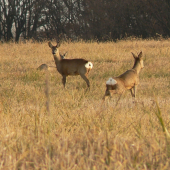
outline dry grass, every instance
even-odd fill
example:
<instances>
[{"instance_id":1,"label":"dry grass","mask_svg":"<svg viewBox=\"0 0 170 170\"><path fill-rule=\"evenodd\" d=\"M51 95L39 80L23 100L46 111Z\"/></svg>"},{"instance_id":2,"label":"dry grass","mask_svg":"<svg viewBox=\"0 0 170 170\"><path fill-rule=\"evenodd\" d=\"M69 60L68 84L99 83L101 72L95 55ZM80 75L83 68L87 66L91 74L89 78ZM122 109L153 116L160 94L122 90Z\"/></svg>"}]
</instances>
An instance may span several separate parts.
<instances>
[{"instance_id":1,"label":"dry grass","mask_svg":"<svg viewBox=\"0 0 170 170\"><path fill-rule=\"evenodd\" d=\"M96 44L95 42L89 43L80 42L76 43L62 44L60 48L61 53L68 51L67 58L84 58L93 62L94 67L89 74L89 78L91 85L90 91L86 91L86 83L79 77L67 77L66 90L64 90L61 81L61 77L55 69L49 72L37 71L36 68L41 64L45 63L51 66L55 66L51 52L46 42L40 43L31 43L31 42L15 44L14 43L0 44L0 117L0 169L57 169L88 170L115 169L113 170L160 169L170 169L169 160L170 156L169 149L169 139L168 132L170 129L170 117L169 113L170 109L170 83L170 52L169 48L170 44L169 40L157 41L151 40L145 41L139 40L112 42ZM116 107L115 106L119 96L115 95L112 99L107 99L103 104L101 99L105 91L105 82L109 77L118 75L131 68L133 64L133 59L131 52L137 53L143 50L145 67L140 74L140 84L138 88L136 101L132 99L129 90L124 94Z\"/></svg>"}]
</instances>

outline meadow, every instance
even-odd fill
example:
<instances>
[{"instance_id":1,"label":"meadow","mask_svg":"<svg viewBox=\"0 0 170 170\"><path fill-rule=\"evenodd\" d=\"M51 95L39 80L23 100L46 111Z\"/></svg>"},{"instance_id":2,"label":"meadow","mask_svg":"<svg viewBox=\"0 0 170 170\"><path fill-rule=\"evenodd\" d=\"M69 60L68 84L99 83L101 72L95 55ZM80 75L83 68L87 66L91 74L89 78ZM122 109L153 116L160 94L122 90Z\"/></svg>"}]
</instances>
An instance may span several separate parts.
<instances>
[{"instance_id":1,"label":"meadow","mask_svg":"<svg viewBox=\"0 0 170 170\"><path fill-rule=\"evenodd\" d=\"M60 53L62 54L68 51L66 58L83 58L92 62L94 66L90 72L88 77L90 81L91 87L88 92L85 81L79 76L67 77L66 89L64 89L61 80L61 76L56 70L54 60L51 51L46 41L41 43L29 41L25 43L8 43L0 44L0 169L6 170L11 169L23 170L27 169L50 170L135 170L143 169L148 170L161 170L170 168L170 78L170 40L144 40L131 39L114 42L99 43L95 42L81 42L71 43L63 42L60 47ZM133 57L131 53L137 54L141 51L143 52L144 64L144 68L140 73L140 83L138 87L136 100L131 97L130 91L125 92L117 104L119 95L114 95L103 102L102 98L105 92L106 81L111 77L120 75L127 70L132 68L134 61ZM36 69L43 63L48 64L52 68L48 71L41 71ZM55 44L55 40L51 43Z\"/></svg>"}]
</instances>

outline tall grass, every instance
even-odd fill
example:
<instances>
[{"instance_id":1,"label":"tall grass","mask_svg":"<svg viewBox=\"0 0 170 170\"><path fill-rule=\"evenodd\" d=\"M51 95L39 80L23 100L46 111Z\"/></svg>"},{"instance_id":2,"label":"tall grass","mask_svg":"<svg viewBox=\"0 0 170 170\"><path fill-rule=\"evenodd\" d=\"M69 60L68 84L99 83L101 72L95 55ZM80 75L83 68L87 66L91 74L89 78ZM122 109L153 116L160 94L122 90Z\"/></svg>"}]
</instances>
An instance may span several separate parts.
<instances>
[{"instance_id":1,"label":"tall grass","mask_svg":"<svg viewBox=\"0 0 170 170\"><path fill-rule=\"evenodd\" d=\"M55 66L51 52L46 42L40 43L16 43L0 44L0 72L0 169L83 169L87 170L104 169L151 169L169 169L169 159L170 155L169 146L169 133L170 129L169 120L170 103L169 75L170 61L169 40L156 41L152 40L128 40L124 41L101 43L91 42L63 43L60 48L61 53L68 51L67 58L84 58L93 62L94 67L89 74L89 78L91 85L90 91L86 91L86 83L79 77L68 77L65 90L61 82L61 77L55 69L48 72L37 70L38 66L45 63L51 66ZM145 67L140 74L140 84L138 88L136 100L132 99L129 91L122 95L118 103L119 95L112 96L112 98L102 102L102 98L105 91L105 83L108 78L112 76L117 76L133 66L133 58L130 52L137 53L143 50Z\"/></svg>"}]
</instances>

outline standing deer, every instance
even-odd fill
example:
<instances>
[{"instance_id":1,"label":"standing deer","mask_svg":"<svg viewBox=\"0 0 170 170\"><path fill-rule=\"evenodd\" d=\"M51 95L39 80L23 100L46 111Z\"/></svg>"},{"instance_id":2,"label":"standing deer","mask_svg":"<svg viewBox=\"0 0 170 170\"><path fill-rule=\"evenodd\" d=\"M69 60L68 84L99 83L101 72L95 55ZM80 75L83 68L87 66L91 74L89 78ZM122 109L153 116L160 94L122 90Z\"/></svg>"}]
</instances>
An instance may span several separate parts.
<instances>
[{"instance_id":1,"label":"standing deer","mask_svg":"<svg viewBox=\"0 0 170 170\"><path fill-rule=\"evenodd\" d=\"M142 68L144 68L142 53L142 50L136 57L136 55L132 53L133 56L135 60L133 68L118 76L119 77L109 78L109 79L106 83L106 89L105 94L103 98L103 100L105 100L105 96L110 96L110 90L112 90L114 94L115 93L123 94L125 90L130 90L131 92L132 97L136 97L137 87L137 86L139 83L139 73Z\"/></svg>"},{"instance_id":2,"label":"standing deer","mask_svg":"<svg viewBox=\"0 0 170 170\"><path fill-rule=\"evenodd\" d=\"M93 65L92 63L86 60L82 59L64 59L60 58L59 49L58 49L60 45L59 44L58 42L56 46L54 46L52 45L50 41L48 44L49 46L52 50L52 52L56 66L56 67L58 71L62 76L62 82L65 88L66 81L66 77L69 75L71 76L76 75L80 75L84 80L87 84L87 85L90 89L90 84L88 79L87 76L90 70L92 69Z\"/></svg>"}]
</instances>

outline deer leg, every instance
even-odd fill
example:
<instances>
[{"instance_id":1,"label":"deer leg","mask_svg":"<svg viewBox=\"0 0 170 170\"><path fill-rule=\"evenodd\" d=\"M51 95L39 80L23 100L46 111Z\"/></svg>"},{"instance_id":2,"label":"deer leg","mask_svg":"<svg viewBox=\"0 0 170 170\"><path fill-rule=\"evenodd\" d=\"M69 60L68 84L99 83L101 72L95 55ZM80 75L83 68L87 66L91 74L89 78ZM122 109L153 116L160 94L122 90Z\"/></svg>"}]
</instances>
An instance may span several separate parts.
<instances>
[{"instance_id":1,"label":"deer leg","mask_svg":"<svg viewBox=\"0 0 170 170\"><path fill-rule=\"evenodd\" d=\"M80 74L81 77L86 81L88 88L90 88L90 84L88 79L87 78L84 74Z\"/></svg>"},{"instance_id":2,"label":"deer leg","mask_svg":"<svg viewBox=\"0 0 170 170\"><path fill-rule=\"evenodd\" d=\"M102 99L103 99L104 101L106 96L110 96L111 98L110 91L107 89L106 88L105 94Z\"/></svg>"},{"instance_id":3,"label":"deer leg","mask_svg":"<svg viewBox=\"0 0 170 170\"><path fill-rule=\"evenodd\" d=\"M134 86L134 97L136 97L137 90L137 86L138 85Z\"/></svg>"},{"instance_id":4,"label":"deer leg","mask_svg":"<svg viewBox=\"0 0 170 170\"><path fill-rule=\"evenodd\" d=\"M135 97L133 92L133 88L131 89L130 90L132 97Z\"/></svg>"},{"instance_id":5,"label":"deer leg","mask_svg":"<svg viewBox=\"0 0 170 170\"><path fill-rule=\"evenodd\" d=\"M62 82L64 86L65 89L66 80L66 76L64 75L63 75Z\"/></svg>"},{"instance_id":6,"label":"deer leg","mask_svg":"<svg viewBox=\"0 0 170 170\"><path fill-rule=\"evenodd\" d=\"M132 97L136 97L137 88L136 84L132 89L130 89Z\"/></svg>"}]
</instances>

